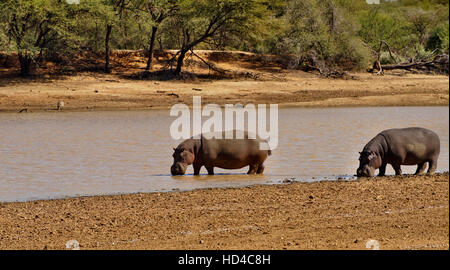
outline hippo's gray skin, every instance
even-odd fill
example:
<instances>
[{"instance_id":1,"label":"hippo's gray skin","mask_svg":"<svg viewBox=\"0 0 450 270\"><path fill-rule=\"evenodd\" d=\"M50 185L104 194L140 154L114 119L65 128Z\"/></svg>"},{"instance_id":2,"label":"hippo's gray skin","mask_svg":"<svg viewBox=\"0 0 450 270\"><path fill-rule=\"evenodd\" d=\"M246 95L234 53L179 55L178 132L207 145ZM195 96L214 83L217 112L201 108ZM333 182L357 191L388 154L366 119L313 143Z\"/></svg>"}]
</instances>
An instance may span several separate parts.
<instances>
[{"instance_id":1,"label":"hippo's gray skin","mask_svg":"<svg viewBox=\"0 0 450 270\"><path fill-rule=\"evenodd\" d=\"M262 174L264 170L263 164L267 157L272 154L270 150L260 150L260 142L266 142L260 139L248 139L248 134L244 133L246 139L206 139L203 135L198 139L188 139L184 141L175 148L173 156L174 160L171 170L171 175L184 175L188 165L193 165L194 169L194 175L199 175L201 167L205 166L209 175L214 175L214 167L226 169L239 169L249 165L248 174Z\"/></svg>"},{"instance_id":2,"label":"hippo's gray skin","mask_svg":"<svg viewBox=\"0 0 450 270\"><path fill-rule=\"evenodd\" d=\"M360 155L360 164L357 173L357 177L373 177L375 170L379 168L379 176L385 176L386 164L391 164L395 171L396 175L402 175L401 165L418 165L415 175L420 174L424 172L427 162L429 163L428 174L432 174L436 171L438 157L440 152L440 140L437 134L430 130L424 128L414 127L401 129L390 129L383 131L373 138L364 148Z\"/></svg>"}]
</instances>

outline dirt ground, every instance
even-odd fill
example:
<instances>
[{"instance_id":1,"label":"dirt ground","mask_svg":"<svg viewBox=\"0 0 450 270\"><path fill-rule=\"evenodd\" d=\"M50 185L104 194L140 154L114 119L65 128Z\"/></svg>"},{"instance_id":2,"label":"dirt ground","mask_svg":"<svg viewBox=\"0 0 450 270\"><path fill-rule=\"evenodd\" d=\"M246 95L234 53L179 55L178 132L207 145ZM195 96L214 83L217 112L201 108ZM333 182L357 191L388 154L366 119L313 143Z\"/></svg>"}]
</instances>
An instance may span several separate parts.
<instances>
[{"instance_id":1,"label":"dirt ground","mask_svg":"<svg viewBox=\"0 0 450 270\"><path fill-rule=\"evenodd\" d=\"M169 193L156 193L90 197L13 203L0 203L0 249L65 249L67 241L76 240L81 249L366 249L367 240L377 240L380 249L449 249L449 173L432 176L418 176L388 177L350 181L297 183L229 189L211 189Z\"/></svg>"},{"instance_id":2,"label":"dirt ground","mask_svg":"<svg viewBox=\"0 0 450 270\"><path fill-rule=\"evenodd\" d=\"M186 79L168 80L163 76L151 79L141 79L140 75L145 67L146 59L136 51L124 53L115 52L112 57L114 63L118 63L111 75L100 72L75 71L69 74L46 72L34 77L26 79L13 76L15 69L0 68L0 112L36 111L55 110L59 100L64 101L66 111L101 110L145 110L159 108L166 109L177 103L192 104L192 96L201 96L203 104L212 103L221 104L277 104L283 106L319 107L342 106L400 106L449 105L449 77L444 75L434 75L414 74L404 71L392 71L382 76L373 75L368 73L350 73L343 79L333 79L321 77L317 74L283 68L279 60L242 52L197 52L218 68L227 70L227 74L238 74L222 80L210 72L212 71L198 60L187 64L185 71L189 74L197 74ZM160 69L164 67L164 61L157 57L155 68ZM92 68L98 68L102 63L98 64Z\"/></svg>"}]
</instances>

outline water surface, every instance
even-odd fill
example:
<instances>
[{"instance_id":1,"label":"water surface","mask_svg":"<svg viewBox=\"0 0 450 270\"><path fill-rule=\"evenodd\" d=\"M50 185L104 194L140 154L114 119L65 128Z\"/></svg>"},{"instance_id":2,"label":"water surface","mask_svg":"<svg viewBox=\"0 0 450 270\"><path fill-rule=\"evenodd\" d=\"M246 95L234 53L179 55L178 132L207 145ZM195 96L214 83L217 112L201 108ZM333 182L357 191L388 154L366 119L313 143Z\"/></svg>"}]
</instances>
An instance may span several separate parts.
<instances>
[{"instance_id":1,"label":"water surface","mask_svg":"<svg viewBox=\"0 0 450 270\"><path fill-rule=\"evenodd\" d=\"M171 140L169 127L174 118L170 117L168 111L110 112L83 112L14 114L8 113L0 114L0 201L18 201L55 198L70 196L181 190L188 190L200 188L240 186L255 184L279 183L288 177L301 181L314 181L342 177L351 178L358 165L358 151L382 129L421 126L434 130L441 137L441 153L437 171L449 170L449 107L373 107L368 108L287 108L279 110L279 140L278 147L265 163L266 167L264 176L246 176L247 168L230 171L215 168L216 176L203 175L196 177L190 175L174 177L170 175L172 148L177 146L180 141ZM413 173L417 166L402 166L403 173ZM392 168L388 166L387 174L393 174ZM191 166L186 173L193 174ZM202 174L207 174L203 167Z\"/></svg>"}]
</instances>

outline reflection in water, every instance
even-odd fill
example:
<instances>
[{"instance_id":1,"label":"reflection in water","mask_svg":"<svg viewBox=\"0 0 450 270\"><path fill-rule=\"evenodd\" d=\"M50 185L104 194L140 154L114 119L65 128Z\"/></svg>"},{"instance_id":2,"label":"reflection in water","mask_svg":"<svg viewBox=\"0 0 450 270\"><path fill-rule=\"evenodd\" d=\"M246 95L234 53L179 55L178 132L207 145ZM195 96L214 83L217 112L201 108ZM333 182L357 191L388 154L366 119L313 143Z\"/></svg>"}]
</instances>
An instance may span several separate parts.
<instances>
[{"instance_id":1,"label":"reflection in water","mask_svg":"<svg viewBox=\"0 0 450 270\"><path fill-rule=\"evenodd\" d=\"M441 137L441 154L437 171L448 170L449 158L449 111L448 107L380 107L376 108L329 108L317 109L297 108L279 109L279 146L266 161L265 176L249 176L245 174L247 169L229 171L215 168L216 176L207 176L204 167L200 176L192 176L193 170L190 166L185 176L171 177L170 172L172 149L181 141L174 141L170 138L169 127L174 118L169 118L169 111L125 112L94 112L11 114L6 113L0 114L0 201L9 201L53 198L69 196L180 190L199 188L240 186L255 184L279 183L286 178L307 181L342 178L349 179L355 172L358 165L358 151L381 130L397 127L420 126L434 130ZM403 166L404 173L413 173L416 166ZM388 167L387 174L393 174L392 168Z\"/></svg>"}]
</instances>

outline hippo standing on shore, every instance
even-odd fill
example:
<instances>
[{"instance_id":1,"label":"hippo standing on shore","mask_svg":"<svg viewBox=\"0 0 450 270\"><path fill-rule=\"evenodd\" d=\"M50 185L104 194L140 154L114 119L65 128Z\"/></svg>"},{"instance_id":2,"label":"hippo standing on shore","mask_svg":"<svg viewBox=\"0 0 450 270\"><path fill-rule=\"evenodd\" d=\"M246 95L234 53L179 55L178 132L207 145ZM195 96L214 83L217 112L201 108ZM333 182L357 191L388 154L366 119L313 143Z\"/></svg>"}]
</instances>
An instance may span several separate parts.
<instances>
[{"instance_id":1,"label":"hippo standing on shore","mask_svg":"<svg viewBox=\"0 0 450 270\"><path fill-rule=\"evenodd\" d=\"M385 176L386 164L391 164L395 171L396 175L402 175L401 165L418 165L415 174L420 174L424 172L427 162L429 163L428 174L432 174L436 171L438 157L440 152L440 140L437 134L430 130L424 128L414 127L401 129L391 129L383 131L373 138L370 142L366 144L362 152L360 152L360 164L357 173L357 177L373 177L375 170L379 168L379 176Z\"/></svg>"},{"instance_id":2,"label":"hippo standing on shore","mask_svg":"<svg viewBox=\"0 0 450 270\"><path fill-rule=\"evenodd\" d=\"M184 175L188 165L193 165L194 169L194 175L199 175L201 167L205 166L209 175L214 175L214 167L226 169L239 169L249 165L248 174L262 174L264 170L263 164L267 157L272 154L270 150L260 150L260 143L265 143L265 140L257 139L249 139L248 134L244 131L244 139L217 139L202 135L197 139L192 138L186 140L179 144L177 148L174 148L174 152L173 156L174 160L171 170L171 175ZM225 138L223 132L221 138Z\"/></svg>"}]
</instances>

